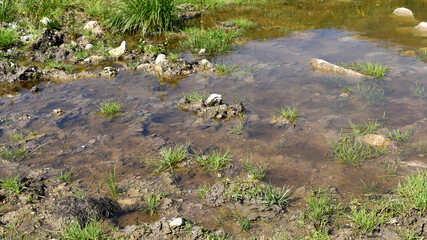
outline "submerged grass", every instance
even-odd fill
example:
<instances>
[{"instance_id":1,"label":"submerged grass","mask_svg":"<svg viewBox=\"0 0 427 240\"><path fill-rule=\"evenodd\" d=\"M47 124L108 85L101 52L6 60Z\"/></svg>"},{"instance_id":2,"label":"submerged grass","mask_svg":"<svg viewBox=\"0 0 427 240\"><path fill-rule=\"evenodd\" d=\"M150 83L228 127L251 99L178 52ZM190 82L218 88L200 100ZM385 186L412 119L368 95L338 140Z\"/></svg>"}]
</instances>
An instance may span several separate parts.
<instances>
[{"instance_id":1,"label":"submerged grass","mask_svg":"<svg viewBox=\"0 0 427 240\"><path fill-rule=\"evenodd\" d=\"M423 171L416 174L412 174L406 178L406 182L398 184L396 191L398 195L406 201L405 207L408 209L413 208L418 210L421 212L425 212L427 209L427 171Z\"/></svg>"},{"instance_id":2,"label":"submerged grass","mask_svg":"<svg viewBox=\"0 0 427 240\"><path fill-rule=\"evenodd\" d=\"M174 13L175 9L175 2L171 0L117 0L113 6L113 10L107 20L109 26L115 30L123 33L130 32L140 32L141 34L161 32L172 29L175 17Z\"/></svg>"},{"instance_id":3,"label":"submerged grass","mask_svg":"<svg viewBox=\"0 0 427 240\"><path fill-rule=\"evenodd\" d=\"M294 124L295 126L298 120L299 116L299 115L298 111L296 107L288 107L284 108L282 107L279 109L277 109L278 114L273 115L273 119L282 118L286 118L289 122Z\"/></svg>"},{"instance_id":4,"label":"submerged grass","mask_svg":"<svg viewBox=\"0 0 427 240\"><path fill-rule=\"evenodd\" d=\"M283 186L281 189L274 186L270 183L266 187L262 196L262 198L261 203L265 205L266 207L270 207L274 205L276 205L283 209L285 209L290 203L291 198L290 196L292 192L291 191L292 187L287 186Z\"/></svg>"},{"instance_id":5,"label":"submerged grass","mask_svg":"<svg viewBox=\"0 0 427 240\"><path fill-rule=\"evenodd\" d=\"M338 140L334 140L329 142L331 146L333 156L338 159L340 163L345 164L351 164L357 166L361 166L364 160L366 159L378 157L385 152L386 146L382 149L377 149L369 145L363 143L359 141L348 138L342 138Z\"/></svg>"},{"instance_id":6,"label":"submerged grass","mask_svg":"<svg viewBox=\"0 0 427 240\"><path fill-rule=\"evenodd\" d=\"M229 21L235 24L237 27L245 29L252 29L257 27L257 24L253 21L249 19L239 18L238 19L234 18L233 19L229 19L226 21Z\"/></svg>"},{"instance_id":7,"label":"submerged grass","mask_svg":"<svg viewBox=\"0 0 427 240\"><path fill-rule=\"evenodd\" d=\"M421 98L426 98L427 96L427 88L423 86L419 83L415 83L415 88L412 92L413 96L415 96Z\"/></svg>"},{"instance_id":8,"label":"submerged grass","mask_svg":"<svg viewBox=\"0 0 427 240\"><path fill-rule=\"evenodd\" d=\"M229 149L224 153L223 154L220 148L220 150L210 149L210 151L209 152L205 154L196 152L194 156L197 163L199 164L205 169L209 171L216 172L220 171L223 168L232 160L232 156L229 153Z\"/></svg>"},{"instance_id":9,"label":"submerged grass","mask_svg":"<svg viewBox=\"0 0 427 240\"><path fill-rule=\"evenodd\" d=\"M213 29L205 30L197 28L189 28L184 30L189 36L185 41L180 44L180 49L188 49L194 53L198 53L202 49L206 49L206 53L212 55L224 53L231 51L233 48L235 43L234 41L240 33L237 31L229 31L222 29Z\"/></svg>"},{"instance_id":10,"label":"submerged grass","mask_svg":"<svg viewBox=\"0 0 427 240\"><path fill-rule=\"evenodd\" d=\"M393 131L388 131L387 135L390 139L395 141L400 145L408 141L411 136L413 132L412 129L409 129L405 132L404 133L402 132L398 129L393 129Z\"/></svg>"},{"instance_id":11,"label":"submerged grass","mask_svg":"<svg viewBox=\"0 0 427 240\"><path fill-rule=\"evenodd\" d=\"M375 133L377 132L375 131L383 125L374 119L374 120L371 119L367 122L369 123L353 123L353 122L349 120L349 122L351 133L352 135L359 136Z\"/></svg>"},{"instance_id":12,"label":"submerged grass","mask_svg":"<svg viewBox=\"0 0 427 240\"><path fill-rule=\"evenodd\" d=\"M190 102L196 102L200 100L203 100L205 98L205 94L204 93L200 93L192 91L191 93L185 94L187 93L182 93L182 96Z\"/></svg>"},{"instance_id":13,"label":"submerged grass","mask_svg":"<svg viewBox=\"0 0 427 240\"><path fill-rule=\"evenodd\" d=\"M216 70L218 71L220 75L227 77L229 77L231 75L235 68L233 66L227 67L226 65L222 65L218 64L216 66Z\"/></svg>"},{"instance_id":14,"label":"submerged grass","mask_svg":"<svg viewBox=\"0 0 427 240\"><path fill-rule=\"evenodd\" d=\"M114 166L110 173L107 174L103 173L104 177L104 180L109 190L110 194L113 199L116 199L118 195L118 188L116 171L116 167Z\"/></svg>"},{"instance_id":15,"label":"submerged grass","mask_svg":"<svg viewBox=\"0 0 427 240\"><path fill-rule=\"evenodd\" d=\"M244 170L249 172L255 179L262 180L266 177L265 176L270 169L265 163L253 163L252 159L251 158L247 158L245 162L243 162L242 166Z\"/></svg>"},{"instance_id":16,"label":"submerged grass","mask_svg":"<svg viewBox=\"0 0 427 240\"><path fill-rule=\"evenodd\" d=\"M161 199L164 198L165 194L163 193L151 193L145 196L145 201L146 207L145 211L150 214L151 217L157 210L157 209L161 202Z\"/></svg>"}]
</instances>

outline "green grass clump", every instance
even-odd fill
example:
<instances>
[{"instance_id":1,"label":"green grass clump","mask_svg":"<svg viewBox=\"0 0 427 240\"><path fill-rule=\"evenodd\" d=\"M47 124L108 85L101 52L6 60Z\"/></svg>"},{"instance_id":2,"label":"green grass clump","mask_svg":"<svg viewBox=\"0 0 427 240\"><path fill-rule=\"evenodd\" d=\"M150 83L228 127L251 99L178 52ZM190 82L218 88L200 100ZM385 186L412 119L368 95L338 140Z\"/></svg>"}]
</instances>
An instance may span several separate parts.
<instances>
[{"instance_id":1,"label":"green grass clump","mask_svg":"<svg viewBox=\"0 0 427 240\"><path fill-rule=\"evenodd\" d=\"M237 18L239 19L232 19L226 20L235 24L237 27L245 29L252 29L257 27L257 24L251 20L242 18Z\"/></svg>"},{"instance_id":2,"label":"green grass clump","mask_svg":"<svg viewBox=\"0 0 427 240\"><path fill-rule=\"evenodd\" d=\"M10 161L19 161L25 159L28 155L28 153L26 149L26 145L24 143L21 147L17 146L15 146L3 147L1 151L1 155L3 159Z\"/></svg>"},{"instance_id":3,"label":"green grass clump","mask_svg":"<svg viewBox=\"0 0 427 240\"><path fill-rule=\"evenodd\" d=\"M405 132L404 133L402 132L398 129L393 129L393 132L388 131L387 135L390 139L395 141L400 145L408 141L413 132L412 129L409 129Z\"/></svg>"},{"instance_id":4,"label":"green grass clump","mask_svg":"<svg viewBox=\"0 0 427 240\"><path fill-rule=\"evenodd\" d=\"M282 107L276 111L279 113L275 115L273 115L273 119L282 118L286 118L289 122L294 124L295 126L297 122L299 117L298 109L297 111L296 107L288 107L284 108Z\"/></svg>"},{"instance_id":5,"label":"green grass clump","mask_svg":"<svg viewBox=\"0 0 427 240\"><path fill-rule=\"evenodd\" d=\"M349 120L350 130L351 128L351 134L356 135L354 136L359 136L375 133L377 132L375 131L383 125L376 120L369 120L368 123L353 123L353 122Z\"/></svg>"},{"instance_id":6,"label":"green grass clump","mask_svg":"<svg viewBox=\"0 0 427 240\"><path fill-rule=\"evenodd\" d=\"M416 49L415 52L418 58L420 58L422 61L427 62L427 50L424 50Z\"/></svg>"},{"instance_id":7,"label":"green grass clump","mask_svg":"<svg viewBox=\"0 0 427 240\"><path fill-rule=\"evenodd\" d=\"M358 141L348 138L341 138L341 139L330 142L331 147L333 156L338 159L340 163L346 164L350 164L358 166L362 166L361 165L365 159L373 158L378 157L385 151L386 147L383 149L377 149L373 147Z\"/></svg>"},{"instance_id":8,"label":"green grass clump","mask_svg":"<svg viewBox=\"0 0 427 240\"><path fill-rule=\"evenodd\" d=\"M353 228L357 231L360 231L364 233L370 233L381 224L385 224L388 220L388 216L384 213L380 207L376 206L368 209L367 207L362 205L361 207L351 206L351 212L348 217L354 224Z\"/></svg>"},{"instance_id":9,"label":"green grass clump","mask_svg":"<svg viewBox=\"0 0 427 240\"><path fill-rule=\"evenodd\" d=\"M174 168L176 164L187 158L188 154L188 144L184 144L186 145L177 145L173 148L169 147L169 148L162 147L160 151L161 157L157 159L147 159L146 161L151 165L155 166L157 168L152 172L156 174L157 174L168 169L170 169L173 173L173 168Z\"/></svg>"},{"instance_id":10,"label":"green grass clump","mask_svg":"<svg viewBox=\"0 0 427 240\"><path fill-rule=\"evenodd\" d=\"M206 194L210 191L211 191L211 186L205 182L205 183L202 184L198 186L198 189L199 197L202 201L203 200Z\"/></svg>"},{"instance_id":11,"label":"green grass clump","mask_svg":"<svg viewBox=\"0 0 427 240\"><path fill-rule=\"evenodd\" d=\"M113 119L121 115L123 111L122 107L122 103L118 101L113 100L109 100L106 102L102 102L98 104L97 103L98 110L96 113L104 118L111 119Z\"/></svg>"},{"instance_id":12,"label":"green grass clump","mask_svg":"<svg viewBox=\"0 0 427 240\"><path fill-rule=\"evenodd\" d=\"M194 156L197 163L199 164L205 169L209 171L217 172L221 170L224 167L232 160L232 156L230 155L229 154L229 148L223 155L221 150L216 150L212 149L205 155L201 153L200 154L196 153Z\"/></svg>"},{"instance_id":13,"label":"green grass clump","mask_svg":"<svg viewBox=\"0 0 427 240\"><path fill-rule=\"evenodd\" d=\"M421 98L426 98L427 96L427 88L418 83L415 84L415 88L412 92L413 96L415 96Z\"/></svg>"},{"instance_id":14,"label":"green grass clump","mask_svg":"<svg viewBox=\"0 0 427 240\"><path fill-rule=\"evenodd\" d=\"M220 75L227 77L229 77L232 73L234 71L234 67L233 66L229 67L228 67L224 65L217 64L216 67L216 68Z\"/></svg>"},{"instance_id":15,"label":"green grass clump","mask_svg":"<svg viewBox=\"0 0 427 240\"><path fill-rule=\"evenodd\" d=\"M380 79L384 78L387 73L389 70L388 68L378 63L364 62L354 62L350 64L349 64L342 62L338 62L337 65L338 65L345 68L360 72L361 73L367 76L374 77L372 78Z\"/></svg>"},{"instance_id":16,"label":"green grass clump","mask_svg":"<svg viewBox=\"0 0 427 240\"><path fill-rule=\"evenodd\" d=\"M341 205L336 203L332 195L324 192L326 191L320 188L317 192L313 192L312 196L306 199L308 206L307 210L302 213L302 218L309 223L313 224L316 230L325 230L328 228L328 224L331 222L335 215L337 215L341 210Z\"/></svg>"},{"instance_id":17,"label":"green grass clump","mask_svg":"<svg viewBox=\"0 0 427 240\"><path fill-rule=\"evenodd\" d=\"M18 195L21 191L23 187L23 185L20 180L19 173L18 175L14 177L10 176L4 178L0 180L0 188L2 188L6 190L9 193L13 195Z\"/></svg>"},{"instance_id":18,"label":"green grass clump","mask_svg":"<svg viewBox=\"0 0 427 240\"><path fill-rule=\"evenodd\" d=\"M71 182L72 178L72 174L73 174L72 170L68 171L69 172L65 171L64 172L61 168L58 178L58 179L63 182Z\"/></svg>"},{"instance_id":19,"label":"green grass clump","mask_svg":"<svg viewBox=\"0 0 427 240\"><path fill-rule=\"evenodd\" d=\"M233 125L231 129L227 132L229 132L229 134L234 135L241 135L243 132L243 127L244 127L242 122L240 121L237 122L237 123Z\"/></svg>"},{"instance_id":20,"label":"green grass clump","mask_svg":"<svg viewBox=\"0 0 427 240\"><path fill-rule=\"evenodd\" d=\"M413 208L417 209L421 212L425 212L427 209L427 170L422 172L418 172L418 174L412 174L406 178L406 182L398 184L396 191L399 196L405 200L406 204L404 204L408 209Z\"/></svg>"},{"instance_id":21,"label":"green grass clump","mask_svg":"<svg viewBox=\"0 0 427 240\"><path fill-rule=\"evenodd\" d=\"M17 36L14 30L7 28L9 29L0 28L0 47L1 49L5 49L9 48L14 45L14 44L17 40Z\"/></svg>"},{"instance_id":22,"label":"green grass clump","mask_svg":"<svg viewBox=\"0 0 427 240\"><path fill-rule=\"evenodd\" d=\"M95 219L91 219L91 221L83 227L82 228L78 222L79 221L72 221L71 223L67 224L66 224L62 227L60 239L67 240L100 240L107 239L104 235L102 229L102 225Z\"/></svg>"},{"instance_id":23,"label":"green grass clump","mask_svg":"<svg viewBox=\"0 0 427 240\"><path fill-rule=\"evenodd\" d=\"M235 43L234 41L237 37L239 35L239 31L229 31L222 29L214 29L204 30L196 28L191 28L184 30L189 36L185 41L180 44L180 49L188 49L194 53L198 53L202 49L206 49L206 53L212 55L224 53L231 51L233 48Z\"/></svg>"},{"instance_id":24,"label":"green grass clump","mask_svg":"<svg viewBox=\"0 0 427 240\"><path fill-rule=\"evenodd\" d=\"M270 182L266 187L263 193L261 203L265 205L266 207L270 207L274 205L276 205L283 209L285 209L290 203L291 197L290 199L291 191L292 187L287 186L283 186L280 190L280 188L273 187Z\"/></svg>"},{"instance_id":25,"label":"green grass clump","mask_svg":"<svg viewBox=\"0 0 427 240\"><path fill-rule=\"evenodd\" d=\"M139 32L144 35L147 33L153 33L160 32L172 29L175 16L174 14L175 8L175 3L171 0L119 0L113 5L113 10L107 21L110 27L122 33L129 32Z\"/></svg>"},{"instance_id":26,"label":"green grass clump","mask_svg":"<svg viewBox=\"0 0 427 240\"><path fill-rule=\"evenodd\" d=\"M16 16L15 15L17 7L16 6L17 1L15 0L3 0L0 5L0 21L3 22L13 22L16 20Z\"/></svg>"},{"instance_id":27,"label":"green grass clump","mask_svg":"<svg viewBox=\"0 0 427 240\"><path fill-rule=\"evenodd\" d=\"M192 92L188 94L182 93L182 96L190 102L196 102L204 99L205 98L205 94L204 93L200 93L192 91Z\"/></svg>"},{"instance_id":28,"label":"green grass clump","mask_svg":"<svg viewBox=\"0 0 427 240\"><path fill-rule=\"evenodd\" d=\"M107 174L103 173L104 177L104 180L109 190L110 194L113 199L116 199L118 195L118 187L116 171L116 167L114 166L110 173Z\"/></svg>"},{"instance_id":29,"label":"green grass clump","mask_svg":"<svg viewBox=\"0 0 427 240\"><path fill-rule=\"evenodd\" d=\"M244 170L249 172L255 179L262 180L265 178L266 173L270 170L268 166L264 163L256 163L258 164L253 163L251 159L249 158L248 157L244 163L243 161L243 166L242 164Z\"/></svg>"},{"instance_id":30,"label":"green grass clump","mask_svg":"<svg viewBox=\"0 0 427 240\"><path fill-rule=\"evenodd\" d=\"M161 199L166 195L163 193L150 193L152 194L148 194L145 198L146 207L145 211L150 214L151 217L157 210L157 209L161 202Z\"/></svg>"}]
</instances>

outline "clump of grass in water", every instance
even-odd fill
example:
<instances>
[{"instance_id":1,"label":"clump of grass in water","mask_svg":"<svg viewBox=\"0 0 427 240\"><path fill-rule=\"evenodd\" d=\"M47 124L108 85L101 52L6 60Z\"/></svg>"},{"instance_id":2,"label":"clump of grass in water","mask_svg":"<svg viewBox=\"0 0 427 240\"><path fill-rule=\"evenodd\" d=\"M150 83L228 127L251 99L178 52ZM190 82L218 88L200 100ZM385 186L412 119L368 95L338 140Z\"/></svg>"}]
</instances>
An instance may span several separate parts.
<instances>
[{"instance_id":1,"label":"clump of grass in water","mask_svg":"<svg viewBox=\"0 0 427 240\"><path fill-rule=\"evenodd\" d=\"M277 110L278 114L279 115L273 115L273 119L282 118L286 118L289 122L294 124L295 126L297 122L299 117L298 110L297 111L296 107L287 107L285 108L281 107L281 108Z\"/></svg>"},{"instance_id":2,"label":"clump of grass in water","mask_svg":"<svg viewBox=\"0 0 427 240\"><path fill-rule=\"evenodd\" d=\"M28 158L28 153L26 149L26 145L24 143L21 147L17 146L15 146L3 147L1 151L1 155L3 159L10 161L19 161L25 159L27 156Z\"/></svg>"},{"instance_id":3,"label":"clump of grass in water","mask_svg":"<svg viewBox=\"0 0 427 240\"><path fill-rule=\"evenodd\" d=\"M251 159L249 158L248 157L244 163L243 161L243 166L242 164L244 170L249 172L255 179L262 180L265 178L266 173L270 170L268 166L264 163L256 163L258 164L253 163Z\"/></svg>"},{"instance_id":4,"label":"clump of grass in water","mask_svg":"<svg viewBox=\"0 0 427 240\"><path fill-rule=\"evenodd\" d=\"M0 49L5 49L9 48L14 45L14 44L17 40L17 36L13 29L8 29L0 28Z\"/></svg>"},{"instance_id":5,"label":"clump of grass in water","mask_svg":"<svg viewBox=\"0 0 427 240\"><path fill-rule=\"evenodd\" d=\"M157 209L161 202L161 199L166 195L163 193L151 193L146 196L145 199L146 206L147 206L145 211L150 214L151 217L157 210Z\"/></svg>"},{"instance_id":6,"label":"clump of grass in water","mask_svg":"<svg viewBox=\"0 0 427 240\"><path fill-rule=\"evenodd\" d=\"M116 171L116 167L114 166L110 173L108 175L104 173L103 172L104 178L104 180L107 185L108 188L111 196L114 199L116 199L118 195L118 188Z\"/></svg>"},{"instance_id":7,"label":"clump of grass in water","mask_svg":"<svg viewBox=\"0 0 427 240\"><path fill-rule=\"evenodd\" d=\"M217 71L223 76L228 77L231 75L234 70L234 67L232 66L228 67L224 65L217 64L216 67Z\"/></svg>"},{"instance_id":8,"label":"clump of grass in water","mask_svg":"<svg viewBox=\"0 0 427 240\"><path fill-rule=\"evenodd\" d=\"M353 122L349 120L350 130L351 128L351 134L355 135L356 136L361 136L369 134L376 133L376 130L383 125L376 120L369 120L368 123L353 123Z\"/></svg>"},{"instance_id":9,"label":"clump of grass in water","mask_svg":"<svg viewBox=\"0 0 427 240\"><path fill-rule=\"evenodd\" d=\"M182 93L182 96L190 102L196 102L200 100L203 100L205 98L205 94L201 93L203 94L201 94L197 92L193 92L192 90L192 92L188 94Z\"/></svg>"},{"instance_id":10,"label":"clump of grass in water","mask_svg":"<svg viewBox=\"0 0 427 240\"><path fill-rule=\"evenodd\" d=\"M152 172L156 174L157 174L168 169L170 169L173 173L173 167L174 169L175 165L188 157L188 144L184 144L186 145L177 145L173 148L169 147L169 148L162 147L160 151L161 157L157 159L147 159L146 161L151 165L155 166L157 168Z\"/></svg>"},{"instance_id":11,"label":"clump of grass in water","mask_svg":"<svg viewBox=\"0 0 427 240\"><path fill-rule=\"evenodd\" d=\"M240 19L228 19L227 21L234 23L237 27L245 29L252 29L257 27L257 24L251 20L242 18L238 18Z\"/></svg>"},{"instance_id":12,"label":"clump of grass in water","mask_svg":"<svg viewBox=\"0 0 427 240\"><path fill-rule=\"evenodd\" d=\"M224 167L232 160L232 156L230 155L229 154L229 148L223 155L221 150L217 150L211 149L210 150L205 156L203 153L197 153L194 155L196 162L202 166L205 169L209 171L217 172L221 170Z\"/></svg>"},{"instance_id":13,"label":"clump of grass in water","mask_svg":"<svg viewBox=\"0 0 427 240\"><path fill-rule=\"evenodd\" d=\"M385 152L386 146L382 149L377 149L373 147L358 141L353 140L345 137L338 140L330 141L329 144L331 145L332 151L333 156L338 159L341 163L346 164L350 164L358 166L362 166L361 165L365 159L373 158L378 157Z\"/></svg>"},{"instance_id":14,"label":"clump of grass in water","mask_svg":"<svg viewBox=\"0 0 427 240\"><path fill-rule=\"evenodd\" d=\"M122 107L122 103L118 101L113 100L109 100L106 102L102 102L98 104L97 103L98 110L96 113L104 118L111 119L113 119L121 115L123 111Z\"/></svg>"},{"instance_id":15,"label":"clump of grass in water","mask_svg":"<svg viewBox=\"0 0 427 240\"><path fill-rule=\"evenodd\" d=\"M14 176L9 176L4 178L0 180L0 188L2 188L6 190L9 193L13 195L18 195L21 191L23 187L23 186L20 180L19 173L17 176L13 177Z\"/></svg>"},{"instance_id":16,"label":"clump of grass in water","mask_svg":"<svg viewBox=\"0 0 427 240\"><path fill-rule=\"evenodd\" d=\"M355 222L354 229L357 231L361 231L365 233L370 233L381 224L387 223L388 219L388 218L386 214L381 211L383 210L375 206L373 209L371 208L368 209L366 206L363 205L359 208L355 206L351 207L351 213L347 216L354 224Z\"/></svg>"},{"instance_id":17,"label":"clump of grass in water","mask_svg":"<svg viewBox=\"0 0 427 240\"><path fill-rule=\"evenodd\" d=\"M389 69L386 67L378 63L364 62L354 62L350 64L349 64L342 62L338 62L337 65L349 69L359 72L367 76L373 77L377 79L381 79L384 78L387 73Z\"/></svg>"},{"instance_id":18,"label":"clump of grass in water","mask_svg":"<svg viewBox=\"0 0 427 240\"><path fill-rule=\"evenodd\" d=\"M59 174L58 179L63 182L71 182L72 178L72 174L73 174L72 170L68 171L69 172L64 171L61 169Z\"/></svg>"},{"instance_id":19,"label":"clump of grass in water","mask_svg":"<svg viewBox=\"0 0 427 240\"><path fill-rule=\"evenodd\" d=\"M419 58L423 61L427 62L427 50L424 50L416 49L415 52L418 57Z\"/></svg>"},{"instance_id":20,"label":"clump of grass in water","mask_svg":"<svg viewBox=\"0 0 427 240\"><path fill-rule=\"evenodd\" d=\"M204 30L196 28L189 28L184 31L190 36L185 41L181 43L180 48L183 49L188 49L194 53L198 53L202 49L206 49L206 53L212 55L224 53L228 52L232 50L234 45L234 41L240 33L237 31L229 31L222 29L214 29Z\"/></svg>"},{"instance_id":21,"label":"clump of grass in water","mask_svg":"<svg viewBox=\"0 0 427 240\"><path fill-rule=\"evenodd\" d=\"M387 135L390 139L395 141L400 145L408 141L413 132L411 129L409 129L404 133L403 133L398 129L393 129L393 132L388 131Z\"/></svg>"},{"instance_id":22,"label":"clump of grass in water","mask_svg":"<svg viewBox=\"0 0 427 240\"><path fill-rule=\"evenodd\" d=\"M203 200L206 194L210 191L211 191L211 186L205 182L204 183L198 186L198 189L199 197L202 201Z\"/></svg>"},{"instance_id":23,"label":"clump of grass in water","mask_svg":"<svg viewBox=\"0 0 427 240\"><path fill-rule=\"evenodd\" d=\"M174 12L176 7L174 1L170 0L119 0L114 6L112 13L107 20L108 25L115 30L123 33L128 32L139 32L143 35L150 33L162 32L173 28L173 22L175 18Z\"/></svg>"},{"instance_id":24,"label":"clump of grass in water","mask_svg":"<svg viewBox=\"0 0 427 240\"><path fill-rule=\"evenodd\" d=\"M415 96L421 98L426 98L427 96L427 89L419 83L415 83L415 88L412 92L413 96Z\"/></svg>"},{"instance_id":25,"label":"clump of grass in water","mask_svg":"<svg viewBox=\"0 0 427 240\"><path fill-rule=\"evenodd\" d=\"M239 121L234 125L232 126L231 130L227 131L230 133L228 134L235 135L241 135L243 132L243 123L240 121Z\"/></svg>"}]
</instances>

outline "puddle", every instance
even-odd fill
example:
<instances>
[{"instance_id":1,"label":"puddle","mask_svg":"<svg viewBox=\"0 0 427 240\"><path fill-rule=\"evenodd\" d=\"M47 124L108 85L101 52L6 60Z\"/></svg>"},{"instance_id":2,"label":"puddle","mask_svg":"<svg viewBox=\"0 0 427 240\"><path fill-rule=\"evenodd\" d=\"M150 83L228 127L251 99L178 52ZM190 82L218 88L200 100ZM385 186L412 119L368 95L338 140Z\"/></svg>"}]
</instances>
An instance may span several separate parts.
<instances>
[{"instance_id":1,"label":"puddle","mask_svg":"<svg viewBox=\"0 0 427 240\"><path fill-rule=\"evenodd\" d=\"M403 1L369 1L346 3L313 1L303 4L298 1L278 1L264 5L244 6L221 10L202 17L207 25L230 18L252 17L261 27L246 34L244 43L231 54L213 59L218 63L237 67L229 77L221 77L214 73L199 73L172 83L159 81L154 77L140 72L122 71L113 79L90 79L45 86L37 95L24 90L12 99L4 96L0 101L0 117L9 120L8 124L3 124L0 140L3 145L8 144L10 132L35 130L44 135L33 149L25 164L40 168L72 169L81 184L98 193L107 193L98 187L103 181L103 173L116 166L120 173L120 179L136 177L145 178L154 170L141 159L157 157L160 147L189 142L196 149L206 150L212 148L228 149L237 163L251 154L254 162L264 162L272 168L265 178L276 186L291 185L295 189L312 185L316 187L335 186L343 196L349 197L363 193L362 181L378 183L378 191L384 193L396 184L398 177L386 178L385 160L396 156L384 156L382 161L368 160L359 168L341 165L324 157L329 151L328 141L337 136L342 128L348 127L348 122L366 122L372 118L386 117L387 126L391 129L411 125L414 129L413 143L426 141L426 110L427 98L414 97L412 92L417 83L427 87L427 64L412 56L402 56L402 52L427 46L427 39L413 36L400 29L415 24L393 20L389 16L393 9L403 5ZM310 65L311 58L321 58L334 63L338 60L346 62L361 61L380 62L390 68L388 76L381 82L368 82L369 85L383 90L382 101L368 105L367 97L355 94L346 99L339 98L344 89L326 80L338 77L315 72ZM175 102L186 92L222 93L225 102L231 103L235 100L242 100L247 112L242 135L232 136L228 130L240 120L221 122L211 120L197 121L191 113L181 111ZM197 186L204 182L213 183L216 177L196 168L176 170L176 183L182 191L192 190L192 201L197 202ZM272 114L283 106L296 106L301 116L296 127L277 127L270 123ZM97 103L109 99L120 100L123 104L124 114L112 122L96 116ZM410 154L399 156L400 160L407 163L398 168L400 175L404 175L412 165L425 166L427 162L425 155ZM121 226L154 219L136 211L120 217ZM427 21L427 2L418 1L406 6L413 10L418 20ZM53 110L59 108L64 111L63 117L54 117ZM214 225L214 219L198 218L208 225ZM214 216L219 211L209 210L206 216ZM11 169L0 169L0 175L7 173ZM25 114L29 116L27 121L18 118Z\"/></svg>"}]
</instances>

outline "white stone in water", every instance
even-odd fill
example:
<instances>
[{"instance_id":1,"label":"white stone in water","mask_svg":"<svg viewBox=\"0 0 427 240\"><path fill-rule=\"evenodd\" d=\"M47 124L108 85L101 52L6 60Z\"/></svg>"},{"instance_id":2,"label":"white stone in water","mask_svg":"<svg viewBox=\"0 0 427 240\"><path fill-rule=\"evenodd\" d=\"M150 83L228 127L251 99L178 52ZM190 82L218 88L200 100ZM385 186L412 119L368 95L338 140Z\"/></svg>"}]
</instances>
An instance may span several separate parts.
<instances>
[{"instance_id":1,"label":"white stone in water","mask_svg":"<svg viewBox=\"0 0 427 240\"><path fill-rule=\"evenodd\" d=\"M155 64L160 64L166 62L166 56L163 54L159 54L156 59L155 62Z\"/></svg>"},{"instance_id":2,"label":"white stone in water","mask_svg":"<svg viewBox=\"0 0 427 240\"><path fill-rule=\"evenodd\" d=\"M402 7L400 8L396 8L393 12L393 14L397 16L412 17L414 16L412 11L406 8Z\"/></svg>"},{"instance_id":3,"label":"white stone in water","mask_svg":"<svg viewBox=\"0 0 427 240\"><path fill-rule=\"evenodd\" d=\"M206 53L206 49L202 49L199 51L199 55L205 55Z\"/></svg>"},{"instance_id":4,"label":"white stone in water","mask_svg":"<svg viewBox=\"0 0 427 240\"><path fill-rule=\"evenodd\" d=\"M203 59L200 61L200 65L206 68L207 69L212 69L214 67L212 63L210 63L207 59Z\"/></svg>"},{"instance_id":5,"label":"white stone in water","mask_svg":"<svg viewBox=\"0 0 427 240\"><path fill-rule=\"evenodd\" d=\"M427 22L422 22L418 24L415 28L416 29L420 31L427 32Z\"/></svg>"},{"instance_id":6,"label":"white stone in water","mask_svg":"<svg viewBox=\"0 0 427 240\"><path fill-rule=\"evenodd\" d=\"M112 57L119 57L126 53L127 48L126 41L123 41L120 46L120 47L110 50L109 53Z\"/></svg>"},{"instance_id":7,"label":"white stone in water","mask_svg":"<svg viewBox=\"0 0 427 240\"><path fill-rule=\"evenodd\" d=\"M210 95L205 102L206 107L207 106L211 106L220 105L222 102L222 96L219 94L214 93Z\"/></svg>"},{"instance_id":8,"label":"white stone in water","mask_svg":"<svg viewBox=\"0 0 427 240\"><path fill-rule=\"evenodd\" d=\"M47 17L44 17L40 22L44 25L46 25L52 21Z\"/></svg>"},{"instance_id":9,"label":"white stone in water","mask_svg":"<svg viewBox=\"0 0 427 240\"><path fill-rule=\"evenodd\" d=\"M184 222L182 218L180 217L175 219L174 219L169 222L170 227L173 228L179 227L182 226Z\"/></svg>"}]
</instances>

